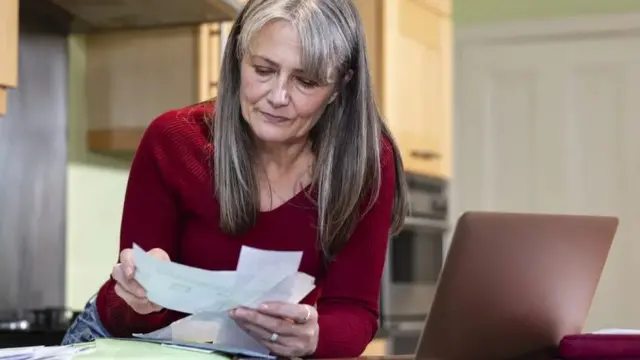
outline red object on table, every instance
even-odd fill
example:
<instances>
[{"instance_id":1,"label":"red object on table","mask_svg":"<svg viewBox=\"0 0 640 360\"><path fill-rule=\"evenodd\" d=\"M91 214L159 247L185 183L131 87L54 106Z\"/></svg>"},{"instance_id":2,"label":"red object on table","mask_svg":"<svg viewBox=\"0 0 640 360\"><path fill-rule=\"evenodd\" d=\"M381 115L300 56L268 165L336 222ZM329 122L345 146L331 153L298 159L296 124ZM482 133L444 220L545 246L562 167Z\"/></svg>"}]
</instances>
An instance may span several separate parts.
<instances>
[{"instance_id":1,"label":"red object on table","mask_svg":"<svg viewBox=\"0 0 640 360\"><path fill-rule=\"evenodd\" d=\"M559 346L559 358L565 360L601 360L640 359L640 335L634 334L577 334L566 336L562 339Z\"/></svg>"}]
</instances>

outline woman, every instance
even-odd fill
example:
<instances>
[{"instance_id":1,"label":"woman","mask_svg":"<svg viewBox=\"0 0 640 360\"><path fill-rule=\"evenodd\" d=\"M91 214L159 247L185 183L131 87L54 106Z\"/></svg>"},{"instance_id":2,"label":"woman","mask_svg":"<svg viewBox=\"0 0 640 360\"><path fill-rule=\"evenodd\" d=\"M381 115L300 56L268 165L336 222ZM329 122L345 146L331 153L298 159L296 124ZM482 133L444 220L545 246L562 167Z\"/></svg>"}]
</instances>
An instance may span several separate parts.
<instances>
[{"instance_id":1,"label":"woman","mask_svg":"<svg viewBox=\"0 0 640 360\"><path fill-rule=\"evenodd\" d=\"M225 50L217 101L168 112L153 120L144 135L132 165L125 200L121 234L121 255L112 275L67 334L66 342L82 341L85 331L88 337L113 336L123 337L153 331L185 316L150 303L140 285L132 278L134 267L131 256L132 243L136 243L156 257L210 270L234 270L242 244L263 249L304 251L300 270L316 277L317 288L299 304L269 303L256 309L238 308L229 313L239 326L279 356L350 357L360 355L377 331L379 288L389 234L400 229L406 212L406 188L400 154L374 103L361 19L351 0L249 0L233 25Z\"/></svg>"}]
</instances>

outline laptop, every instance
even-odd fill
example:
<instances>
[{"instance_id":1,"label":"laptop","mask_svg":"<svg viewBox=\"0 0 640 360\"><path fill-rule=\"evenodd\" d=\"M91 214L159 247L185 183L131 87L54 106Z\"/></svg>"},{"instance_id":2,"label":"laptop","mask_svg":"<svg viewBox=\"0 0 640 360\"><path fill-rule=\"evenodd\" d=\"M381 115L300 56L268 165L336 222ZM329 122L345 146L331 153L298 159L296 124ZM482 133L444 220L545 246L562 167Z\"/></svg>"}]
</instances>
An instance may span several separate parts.
<instances>
[{"instance_id":1,"label":"laptop","mask_svg":"<svg viewBox=\"0 0 640 360\"><path fill-rule=\"evenodd\" d=\"M490 360L517 359L543 359L546 352L555 350L563 336L581 332L618 226L618 217L598 216L477 212L466 212L458 221L427 320L416 349L416 358L429 358L449 360L482 359Z\"/></svg>"}]
</instances>

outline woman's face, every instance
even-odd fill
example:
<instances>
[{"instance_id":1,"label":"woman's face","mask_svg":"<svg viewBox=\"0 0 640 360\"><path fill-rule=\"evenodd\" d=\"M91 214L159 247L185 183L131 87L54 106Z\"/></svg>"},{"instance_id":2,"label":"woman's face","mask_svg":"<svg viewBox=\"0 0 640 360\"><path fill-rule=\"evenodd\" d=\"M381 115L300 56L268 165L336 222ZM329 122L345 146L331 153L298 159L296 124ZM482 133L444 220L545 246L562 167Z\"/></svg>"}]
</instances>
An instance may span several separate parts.
<instances>
[{"instance_id":1,"label":"woman's face","mask_svg":"<svg viewBox=\"0 0 640 360\"><path fill-rule=\"evenodd\" d=\"M268 143L296 143L306 141L309 132L318 120L328 103L335 98L334 86L330 84L318 84L301 70L301 48L299 35L294 27L287 21L281 20L268 23L253 37L249 52L245 52L241 65L241 79L240 98L242 114L258 140Z\"/></svg>"}]
</instances>

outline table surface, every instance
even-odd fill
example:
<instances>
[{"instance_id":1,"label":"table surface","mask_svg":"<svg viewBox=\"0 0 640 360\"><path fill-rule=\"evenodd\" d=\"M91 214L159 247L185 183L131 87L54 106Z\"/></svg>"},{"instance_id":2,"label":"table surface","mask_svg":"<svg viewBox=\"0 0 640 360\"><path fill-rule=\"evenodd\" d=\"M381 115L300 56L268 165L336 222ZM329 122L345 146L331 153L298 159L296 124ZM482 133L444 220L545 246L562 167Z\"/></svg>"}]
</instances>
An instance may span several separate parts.
<instances>
[{"instance_id":1,"label":"table surface","mask_svg":"<svg viewBox=\"0 0 640 360\"><path fill-rule=\"evenodd\" d=\"M417 358L413 355L396 355L392 356L365 356L349 358L344 358L330 359L331 360L440 360L435 358ZM235 357L234 360L246 360L250 358L248 358ZM300 360L300 358L294 358L291 360ZM318 360L326 360L324 359L315 359Z\"/></svg>"},{"instance_id":2,"label":"table surface","mask_svg":"<svg viewBox=\"0 0 640 360\"><path fill-rule=\"evenodd\" d=\"M81 353L76 355L77 360L96 360L121 359L125 357L140 359L169 360L179 359L200 360L242 360L251 358L246 356L229 357L221 354L213 354L205 352L184 350L184 349L171 346L164 346L157 343L141 341L130 341L114 339L97 339L94 343L78 344L76 346L83 347L88 346L93 350L86 353ZM401 356L365 356L331 360L437 360L435 359L417 359L412 355L403 355ZM288 359L286 360L303 360L298 358ZM286 358L280 358L277 360L282 360Z\"/></svg>"},{"instance_id":3,"label":"table surface","mask_svg":"<svg viewBox=\"0 0 640 360\"><path fill-rule=\"evenodd\" d=\"M395 355L393 356L365 356L353 358L333 359L331 360L415 360L437 360L439 359L431 358L417 358L413 355Z\"/></svg>"}]
</instances>

